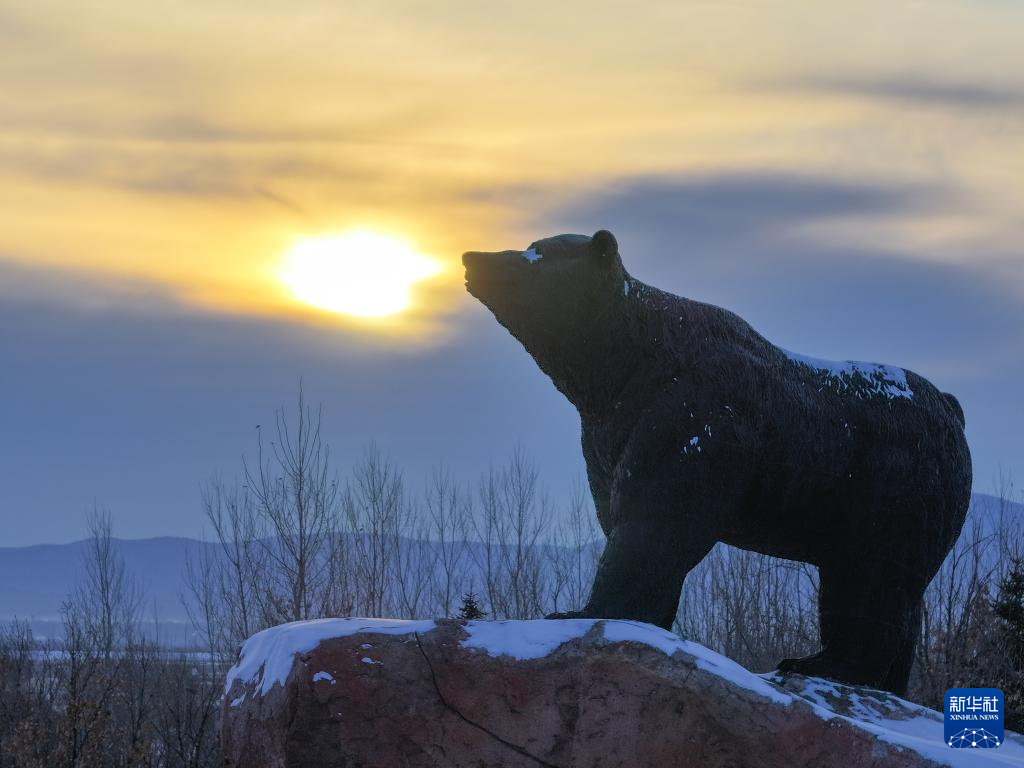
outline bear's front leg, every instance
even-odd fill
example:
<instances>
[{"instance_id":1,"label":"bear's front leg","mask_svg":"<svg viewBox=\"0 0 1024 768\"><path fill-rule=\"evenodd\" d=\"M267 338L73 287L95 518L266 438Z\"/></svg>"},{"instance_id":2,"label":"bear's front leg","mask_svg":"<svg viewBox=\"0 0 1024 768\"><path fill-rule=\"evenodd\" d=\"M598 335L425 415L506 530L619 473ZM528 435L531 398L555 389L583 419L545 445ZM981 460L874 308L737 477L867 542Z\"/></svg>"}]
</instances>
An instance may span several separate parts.
<instances>
[{"instance_id":1,"label":"bear's front leg","mask_svg":"<svg viewBox=\"0 0 1024 768\"><path fill-rule=\"evenodd\" d=\"M638 520L621 522L612 529L599 565L589 602L581 611L552 614L547 618L576 618L581 617L638 620L671 629L677 610L682 584L686 574L707 554L717 539L702 526L688 526L680 521Z\"/></svg>"}]
</instances>

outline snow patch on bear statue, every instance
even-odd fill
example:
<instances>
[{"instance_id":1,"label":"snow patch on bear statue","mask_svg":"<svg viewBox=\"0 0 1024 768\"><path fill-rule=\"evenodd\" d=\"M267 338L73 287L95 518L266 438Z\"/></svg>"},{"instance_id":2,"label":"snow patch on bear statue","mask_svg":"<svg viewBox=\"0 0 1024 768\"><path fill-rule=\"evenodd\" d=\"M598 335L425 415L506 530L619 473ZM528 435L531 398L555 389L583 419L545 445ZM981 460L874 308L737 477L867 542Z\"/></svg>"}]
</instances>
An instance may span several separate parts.
<instances>
[{"instance_id":1,"label":"snow patch on bear statue","mask_svg":"<svg viewBox=\"0 0 1024 768\"><path fill-rule=\"evenodd\" d=\"M464 253L467 287L518 340L581 414L583 454L599 521L608 539L588 603L579 611L557 616L630 619L671 627L685 575L719 542L775 556L812 563L819 568L822 651L808 658L784 660L778 669L905 693L925 589L959 534L970 501L971 463L958 401L910 370L872 363L824 361L782 350L728 310L670 294L632 278L623 266L615 237L604 229L593 236L561 235L533 242L526 250Z\"/></svg>"}]
</instances>

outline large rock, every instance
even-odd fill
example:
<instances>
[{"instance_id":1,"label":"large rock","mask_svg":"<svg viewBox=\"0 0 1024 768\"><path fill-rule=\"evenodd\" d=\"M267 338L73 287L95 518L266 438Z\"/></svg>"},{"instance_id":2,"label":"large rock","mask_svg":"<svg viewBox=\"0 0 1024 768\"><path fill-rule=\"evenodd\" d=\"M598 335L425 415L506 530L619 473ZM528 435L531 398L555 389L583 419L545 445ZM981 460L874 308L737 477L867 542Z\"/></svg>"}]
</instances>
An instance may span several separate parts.
<instances>
[{"instance_id":1,"label":"large rock","mask_svg":"<svg viewBox=\"0 0 1024 768\"><path fill-rule=\"evenodd\" d=\"M259 633L245 643L227 682L220 727L226 765L244 768L295 768L381 766L674 766L830 767L1024 765L1024 743L1012 735L996 750L952 750L943 743L942 715L880 692L841 686L813 678L756 676L723 657L650 625L613 621L405 622L371 619L332 619L284 625Z\"/></svg>"}]
</instances>

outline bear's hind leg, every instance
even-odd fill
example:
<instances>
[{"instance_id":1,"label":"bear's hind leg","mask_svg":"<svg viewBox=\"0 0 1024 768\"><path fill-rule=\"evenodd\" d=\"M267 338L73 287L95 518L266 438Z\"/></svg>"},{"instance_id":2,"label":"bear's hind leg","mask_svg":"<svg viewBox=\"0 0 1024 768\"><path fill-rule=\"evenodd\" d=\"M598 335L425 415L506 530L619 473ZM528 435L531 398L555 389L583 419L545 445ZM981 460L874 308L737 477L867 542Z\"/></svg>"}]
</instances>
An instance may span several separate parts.
<instances>
[{"instance_id":1,"label":"bear's hind leg","mask_svg":"<svg viewBox=\"0 0 1024 768\"><path fill-rule=\"evenodd\" d=\"M820 569L821 585L819 603L822 651L810 657L783 661L779 666L780 671L828 678L842 682L884 689L900 695L905 694L917 634L920 624L920 605L927 580L908 569L901 563L870 560L848 560L841 564L823 565Z\"/></svg>"}]
</instances>

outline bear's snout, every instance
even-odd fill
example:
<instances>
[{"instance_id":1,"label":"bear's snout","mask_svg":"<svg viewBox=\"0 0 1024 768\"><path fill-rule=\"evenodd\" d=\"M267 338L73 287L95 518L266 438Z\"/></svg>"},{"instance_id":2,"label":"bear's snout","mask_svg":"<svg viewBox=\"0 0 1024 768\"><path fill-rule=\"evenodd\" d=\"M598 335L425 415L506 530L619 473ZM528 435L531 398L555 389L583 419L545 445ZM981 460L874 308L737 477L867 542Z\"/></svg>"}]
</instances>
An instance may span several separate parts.
<instances>
[{"instance_id":1,"label":"bear's snout","mask_svg":"<svg viewBox=\"0 0 1024 768\"><path fill-rule=\"evenodd\" d=\"M506 250L495 252L485 252L469 251L464 253L462 257L462 262L465 267L487 266L502 267L515 266L520 262L525 252L514 250Z\"/></svg>"},{"instance_id":2,"label":"bear's snout","mask_svg":"<svg viewBox=\"0 0 1024 768\"><path fill-rule=\"evenodd\" d=\"M466 269L467 280L471 273L479 278L483 278L489 281L507 281L517 274L523 252L517 251L484 252L471 251L463 253L462 260L463 264Z\"/></svg>"}]
</instances>

